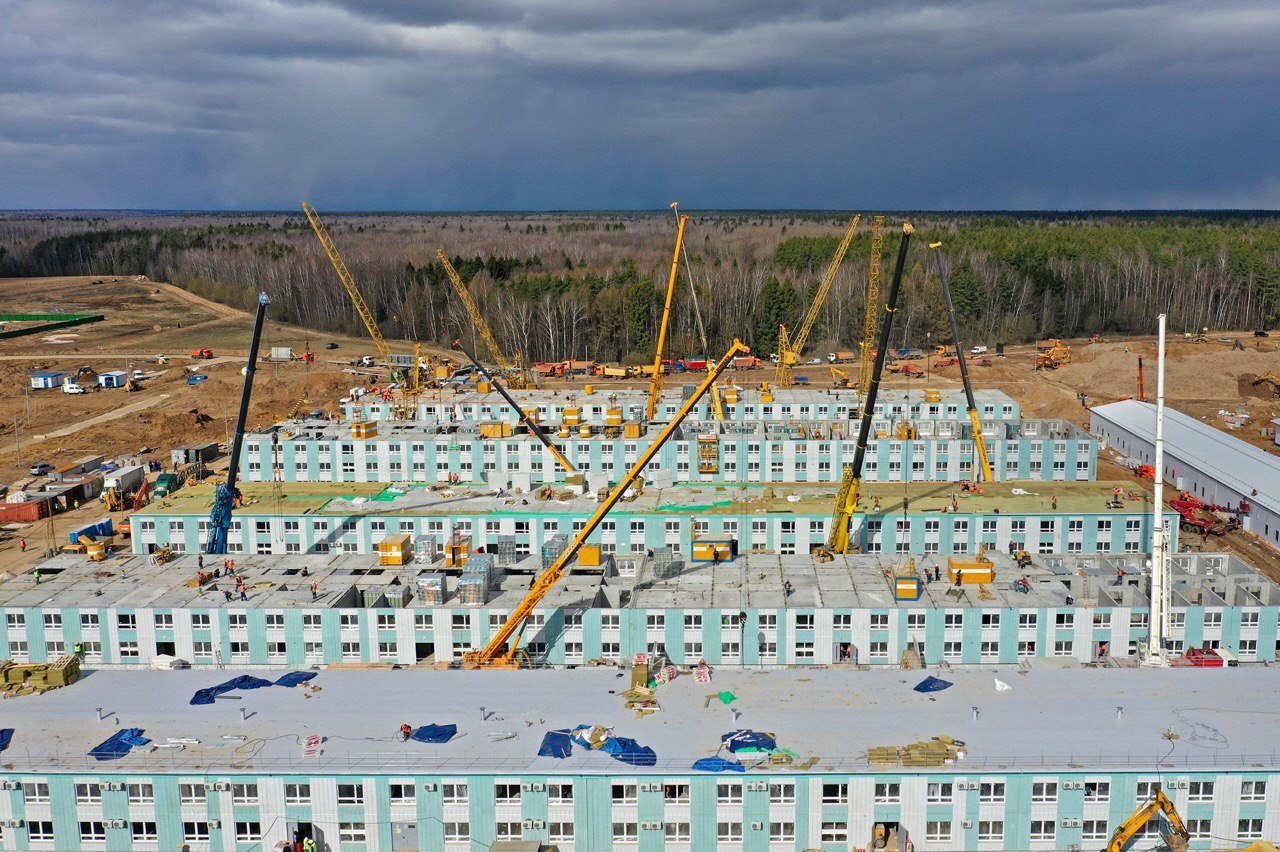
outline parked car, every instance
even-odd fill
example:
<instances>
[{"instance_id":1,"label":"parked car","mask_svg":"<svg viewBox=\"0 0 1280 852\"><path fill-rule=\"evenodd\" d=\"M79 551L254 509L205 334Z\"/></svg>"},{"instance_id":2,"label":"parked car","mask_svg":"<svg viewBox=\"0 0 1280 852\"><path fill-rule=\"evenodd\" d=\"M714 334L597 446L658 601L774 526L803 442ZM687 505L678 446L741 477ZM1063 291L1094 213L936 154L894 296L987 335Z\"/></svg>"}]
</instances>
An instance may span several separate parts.
<instances>
[{"instance_id":1,"label":"parked car","mask_svg":"<svg viewBox=\"0 0 1280 852\"><path fill-rule=\"evenodd\" d=\"M88 389L74 382L64 382L62 386L62 392L65 394L83 394L88 393Z\"/></svg>"},{"instance_id":2,"label":"parked car","mask_svg":"<svg viewBox=\"0 0 1280 852\"><path fill-rule=\"evenodd\" d=\"M36 463L31 466L29 470L32 475L41 476L46 474L53 470L53 465L46 463Z\"/></svg>"}]
</instances>

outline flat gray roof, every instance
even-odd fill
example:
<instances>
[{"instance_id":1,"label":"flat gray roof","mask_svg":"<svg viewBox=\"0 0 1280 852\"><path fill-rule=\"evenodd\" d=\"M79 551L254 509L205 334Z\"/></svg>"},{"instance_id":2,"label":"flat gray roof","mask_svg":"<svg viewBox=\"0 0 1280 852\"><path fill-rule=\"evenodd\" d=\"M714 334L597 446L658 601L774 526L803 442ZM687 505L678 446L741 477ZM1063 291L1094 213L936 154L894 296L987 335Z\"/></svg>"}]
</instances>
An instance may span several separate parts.
<instances>
[{"instance_id":1,"label":"flat gray roof","mask_svg":"<svg viewBox=\"0 0 1280 852\"><path fill-rule=\"evenodd\" d=\"M780 745L815 761L810 773L899 771L873 768L866 762L866 750L948 735L965 741L968 755L953 765L909 771L995 774L1069 772L1075 774L1185 770L1264 772L1277 769L1273 715L1257 711L1275 702L1275 675L1263 668L1149 670L1067 668L1035 660L1027 671L778 670L763 672L725 666L716 668L712 684L700 684L688 673L656 689L662 711L638 720L617 694L628 682L617 668L540 671L322 671L308 689L273 687L231 693L210 706L189 706L193 693L246 671L95 671L73 686L5 702L5 724L16 729L4 761L10 773L158 773L203 776L290 772L358 776L421 773L454 775L495 774L691 775L694 760L716 754L722 734L741 728L772 732ZM577 747L564 761L536 755L545 731L599 723L656 750L657 766L638 769ZM199 740L177 748L135 749L122 759L98 763L86 753L122 727L138 727L157 745L175 737ZM457 724L459 734L447 744L398 743L393 735L405 724ZM955 684L941 693L919 694L911 688L930 673ZM735 693L736 718L719 701L704 706L708 694L724 690ZM312 735L323 738L319 756L303 758L304 739ZM996 691L997 677L1013 689ZM110 715L98 722L96 708Z\"/></svg>"},{"instance_id":2,"label":"flat gray roof","mask_svg":"<svg viewBox=\"0 0 1280 852\"><path fill-rule=\"evenodd\" d=\"M1165 435L1165 453L1178 457L1237 492L1247 496L1250 501L1280 513L1280 457L1232 436L1166 405ZM1155 429L1155 405L1134 400L1124 400L1091 408L1093 413L1153 445Z\"/></svg>"},{"instance_id":3,"label":"flat gray roof","mask_svg":"<svg viewBox=\"0 0 1280 852\"><path fill-rule=\"evenodd\" d=\"M920 600L894 601L890 575L906 563L889 555L843 555L828 563L817 563L809 556L746 552L730 563L686 563L672 576L657 570L654 557L622 555L615 562L622 574L577 567L541 601L541 612L565 608L706 609L722 610L807 608L826 609L1041 608L1066 607L1069 594L1077 606L1146 607L1149 594L1148 557L1142 554L1076 555L1035 555L1030 567L1020 570L1005 553L989 554L996 567L996 581L983 587L969 585L957 596L946 579L947 556L915 556L917 571L939 567L944 579L926 585ZM29 573L0 580L0 608L300 609L364 608L364 590L380 589L394 597L377 605L383 608L433 608L415 598L418 574L444 572L442 561L380 567L377 555L236 555L235 566L248 583L247 601L226 601L220 590L234 588L227 579L196 587L196 556L184 555L157 567L145 555L116 555L102 563L87 563L82 555L63 554L41 564L43 580L38 586ZM1280 588L1233 555L1190 553L1173 556L1173 605L1259 606L1280 604ZM524 557L515 570L497 569L499 583L485 607L510 611L525 596L540 565L538 556ZM448 577L444 608L458 608L457 577ZM408 603L394 594L398 585L415 593ZM1013 581L1026 577L1029 591L1015 591ZM221 566L220 558L206 557L206 570ZM308 584L317 582L319 598L312 602ZM783 583L791 582L794 594L784 597Z\"/></svg>"}]
</instances>

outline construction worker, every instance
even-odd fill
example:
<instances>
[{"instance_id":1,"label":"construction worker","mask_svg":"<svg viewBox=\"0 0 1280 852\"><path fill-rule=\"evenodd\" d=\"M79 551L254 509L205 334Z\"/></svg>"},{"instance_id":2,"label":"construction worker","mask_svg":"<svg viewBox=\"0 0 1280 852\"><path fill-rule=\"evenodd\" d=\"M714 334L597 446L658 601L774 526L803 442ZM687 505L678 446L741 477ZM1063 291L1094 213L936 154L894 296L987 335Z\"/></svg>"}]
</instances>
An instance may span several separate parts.
<instances>
[{"instance_id":1,"label":"construction worker","mask_svg":"<svg viewBox=\"0 0 1280 852\"><path fill-rule=\"evenodd\" d=\"M41 572L38 567L33 570L33 576L35 584L39 585L41 582Z\"/></svg>"},{"instance_id":2,"label":"construction worker","mask_svg":"<svg viewBox=\"0 0 1280 852\"><path fill-rule=\"evenodd\" d=\"M784 593L784 597L790 597L793 592L793 587L790 580L786 580L783 585Z\"/></svg>"},{"instance_id":3,"label":"construction worker","mask_svg":"<svg viewBox=\"0 0 1280 852\"><path fill-rule=\"evenodd\" d=\"M303 852L318 852L319 848L316 841L312 838L309 837L303 840L302 847Z\"/></svg>"},{"instance_id":4,"label":"construction worker","mask_svg":"<svg viewBox=\"0 0 1280 852\"><path fill-rule=\"evenodd\" d=\"M402 723L399 732L401 741L406 741L412 736L412 727L407 723Z\"/></svg>"},{"instance_id":5,"label":"construction worker","mask_svg":"<svg viewBox=\"0 0 1280 852\"><path fill-rule=\"evenodd\" d=\"M203 552L197 554L197 565L198 569L203 569Z\"/></svg>"},{"instance_id":6,"label":"construction worker","mask_svg":"<svg viewBox=\"0 0 1280 852\"><path fill-rule=\"evenodd\" d=\"M25 552L27 545L26 539L22 538L20 541L20 552Z\"/></svg>"},{"instance_id":7,"label":"construction worker","mask_svg":"<svg viewBox=\"0 0 1280 852\"><path fill-rule=\"evenodd\" d=\"M73 645L73 652L76 657L83 660L84 654L83 647L82 643L78 642Z\"/></svg>"},{"instance_id":8,"label":"construction worker","mask_svg":"<svg viewBox=\"0 0 1280 852\"><path fill-rule=\"evenodd\" d=\"M1053 495L1051 503L1052 509L1056 511L1058 507L1058 503L1057 496Z\"/></svg>"},{"instance_id":9,"label":"construction worker","mask_svg":"<svg viewBox=\"0 0 1280 852\"><path fill-rule=\"evenodd\" d=\"M317 600L318 594L318 584L313 581L310 586L310 590L312 595L312 601Z\"/></svg>"}]
</instances>

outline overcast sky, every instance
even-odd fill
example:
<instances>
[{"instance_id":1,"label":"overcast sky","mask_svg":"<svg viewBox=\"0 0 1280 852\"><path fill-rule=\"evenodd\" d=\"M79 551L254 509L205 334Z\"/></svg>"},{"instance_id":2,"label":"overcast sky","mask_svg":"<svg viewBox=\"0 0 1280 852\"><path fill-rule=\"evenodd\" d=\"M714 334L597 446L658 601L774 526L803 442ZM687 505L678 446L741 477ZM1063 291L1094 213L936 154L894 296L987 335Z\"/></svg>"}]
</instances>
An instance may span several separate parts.
<instances>
[{"instance_id":1,"label":"overcast sky","mask_svg":"<svg viewBox=\"0 0 1280 852\"><path fill-rule=\"evenodd\" d=\"M1280 208L1280 3L1275 0L974 0L938 3L831 0L361 0L0 0L0 208L280 209L308 199L321 210L666 208L794 208L885 209Z\"/></svg>"}]
</instances>

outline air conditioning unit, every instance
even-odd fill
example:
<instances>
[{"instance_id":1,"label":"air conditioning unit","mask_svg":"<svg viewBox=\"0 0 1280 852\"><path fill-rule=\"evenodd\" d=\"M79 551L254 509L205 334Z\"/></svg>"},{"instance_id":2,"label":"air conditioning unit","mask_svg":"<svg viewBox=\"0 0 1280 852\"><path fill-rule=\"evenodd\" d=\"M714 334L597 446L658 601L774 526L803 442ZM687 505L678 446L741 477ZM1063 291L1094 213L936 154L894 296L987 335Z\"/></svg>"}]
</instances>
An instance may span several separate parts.
<instances>
[{"instance_id":1,"label":"air conditioning unit","mask_svg":"<svg viewBox=\"0 0 1280 852\"><path fill-rule=\"evenodd\" d=\"M747 785L747 791L767 791L770 785L766 782L752 782Z\"/></svg>"},{"instance_id":2,"label":"air conditioning unit","mask_svg":"<svg viewBox=\"0 0 1280 852\"><path fill-rule=\"evenodd\" d=\"M523 829L530 829L534 828L534 820L530 819L524 819L521 824Z\"/></svg>"},{"instance_id":3,"label":"air conditioning unit","mask_svg":"<svg viewBox=\"0 0 1280 852\"><path fill-rule=\"evenodd\" d=\"M763 830L764 826L764 822L751 822L751 828L756 831Z\"/></svg>"},{"instance_id":4,"label":"air conditioning unit","mask_svg":"<svg viewBox=\"0 0 1280 852\"><path fill-rule=\"evenodd\" d=\"M1081 820L1076 818L1065 818L1061 820L1061 825L1065 827L1079 827L1081 824Z\"/></svg>"},{"instance_id":5,"label":"air conditioning unit","mask_svg":"<svg viewBox=\"0 0 1280 852\"><path fill-rule=\"evenodd\" d=\"M0 781L0 790L14 790L19 789L19 782L8 780Z\"/></svg>"},{"instance_id":6,"label":"air conditioning unit","mask_svg":"<svg viewBox=\"0 0 1280 852\"><path fill-rule=\"evenodd\" d=\"M128 822L122 819L111 819L105 821L106 827L116 829L123 828L128 826Z\"/></svg>"},{"instance_id":7,"label":"air conditioning unit","mask_svg":"<svg viewBox=\"0 0 1280 852\"><path fill-rule=\"evenodd\" d=\"M641 822L641 830L663 830L663 823L651 821L652 822Z\"/></svg>"},{"instance_id":8,"label":"air conditioning unit","mask_svg":"<svg viewBox=\"0 0 1280 852\"><path fill-rule=\"evenodd\" d=\"M109 791L120 791L124 789L124 785L119 782L110 782L105 785L105 789Z\"/></svg>"},{"instance_id":9,"label":"air conditioning unit","mask_svg":"<svg viewBox=\"0 0 1280 852\"><path fill-rule=\"evenodd\" d=\"M230 791L231 787L230 782L214 782L210 787L213 791L222 792Z\"/></svg>"},{"instance_id":10,"label":"air conditioning unit","mask_svg":"<svg viewBox=\"0 0 1280 852\"><path fill-rule=\"evenodd\" d=\"M640 785L640 790L643 792L661 792L663 786L659 784L648 783Z\"/></svg>"},{"instance_id":11,"label":"air conditioning unit","mask_svg":"<svg viewBox=\"0 0 1280 852\"><path fill-rule=\"evenodd\" d=\"M422 785L422 790L429 792L433 792L437 790L437 784L433 782L427 782Z\"/></svg>"},{"instance_id":12,"label":"air conditioning unit","mask_svg":"<svg viewBox=\"0 0 1280 852\"><path fill-rule=\"evenodd\" d=\"M530 790L534 792L546 792L546 784L538 782L530 784Z\"/></svg>"},{"instance_id":13,"label":"air conditioning unit","mask_svg":"<svg viewBox=\"0 0 1280 852\"><path fill-rule=\"evenodd\" d=\"M1084 783L1080 781L1068 781L1063 784L1064 789L1079 790L1084 789Z\"/></svg>"},{"instance_id":14,"label":"air conditioning unit","mask_svg":"<svg viewBox=\"0 0 1280 852\"><path fill-rule=\"evenodd\" d=\"M3 825L6 827L16 828L20 828L25 825L25 821L22 819L8 819L3 821Z\"/></svg>"},{"instance_id":15,"label":"air conditioning unit","mask_svg":"<svg viewBox=\"0 0 1280 852\"><path fill-rule=\"evenodd\" d=\"M521 792L531 792L533 785L527 782L521 784Z\"/></svg>"},{"instance_id":16,"label":"air conditioning unit","mask_svg":"<svg viewBox=\"0 0 1280 852\"><path fill-rule=\"evenodd\" d=\"M973 827L973 823L972 820L963 820L961 824L962 828L969 829Z\"/></svg>"},{"instance_id":17,"label":"air conditioning unit","mask_svg":"<svg viewBox=\"0 0 1280 852\"><path fill-rule=\"evenodd\" d=\"M955 789L959 791L964 791L969 789L969 785L965 782L956 782L954 785Z\"/></svg>"},{"instance_id":18,"label":"air conditioning unit","mask_svg":"<svg viewBox=\"0 0 1280 852\"><path fill-rule=\"evenodd\" d=\"M221 820L216 818L208 820L208 824L211 829L217 829L221 828Z\"/></svg>"}]
</instances>

